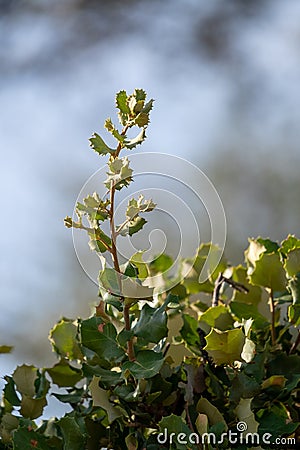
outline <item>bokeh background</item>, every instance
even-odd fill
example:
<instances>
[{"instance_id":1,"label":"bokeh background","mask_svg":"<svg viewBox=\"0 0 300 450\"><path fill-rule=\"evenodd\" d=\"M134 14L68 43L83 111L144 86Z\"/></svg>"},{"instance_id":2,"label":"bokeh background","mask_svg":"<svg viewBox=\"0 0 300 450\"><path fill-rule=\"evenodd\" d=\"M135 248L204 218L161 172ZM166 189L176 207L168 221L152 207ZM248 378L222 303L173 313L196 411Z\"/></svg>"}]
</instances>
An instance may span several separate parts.
<instances>
[{"instance_id":1,"label":"bokeh background","mask_svg":"<svg viewBox=\"0 0 300 450\"><path fill-rule=\"evenodd\" d=\"M188 159L206 173L213 182L223 202L228 222L227 257L234 263L242 260L248 236L260 235L280 240L290 233L300 234L300 150L300 3L296 0L209 0L126 0L0 0L0 72L1 218L0 225L1 263L0 344L12 344L15 348L12 355L0 355L0 376L13 370L17 363L52 364L54 357L47 339L47 332L60 317L88 316L97 298L97 289L81 268L74 253L71 232L63 227L63 218L72 212L75 201L84 182L100 166L99 157L88 147L88 139L94 131L102 132L104 118L114 115L113 99L116 92L125 88L129 93L136 87L144 88L156 101L144 151L166 152Z\"/></svg>"}]
</instances>

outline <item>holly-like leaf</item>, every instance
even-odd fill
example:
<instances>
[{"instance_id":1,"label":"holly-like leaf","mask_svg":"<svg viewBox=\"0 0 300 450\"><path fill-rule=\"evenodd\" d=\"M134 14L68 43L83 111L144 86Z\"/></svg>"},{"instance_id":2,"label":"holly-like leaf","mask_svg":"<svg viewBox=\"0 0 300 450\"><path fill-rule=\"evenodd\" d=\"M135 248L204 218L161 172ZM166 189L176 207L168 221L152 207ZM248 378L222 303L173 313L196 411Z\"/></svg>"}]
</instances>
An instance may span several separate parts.
<instances>
[{"instance_id":1,"label":"holly-like leaf","mask_svg":"<svg viewBox=\"0 0 300 450\"><path fill-rule=\"evenodd\" d=\"M146 133L145 128L142 128L141 130L136 137L130 140L124 142L124 147L126 147L128 149L132 149L136 147L138 145L142 144L146 138Z\"/></svg>"},{"instance_id":2,"label":"holly-like leaf","mask_svg":"<svg viewBox=\"0 0 300 450\"><path fill-rule=\"evenodd\" d=\"M232 327L234 321L232 317L227 308L223 305L217 305L219 306L209 308L201 315L200 319L200 323L204 322L211 327L216 328L222 331Z\"/></svg>"},{"instance_id":3,"label":"holly-like leaf","mask_svg":"<svg viewBox=\"0 0 300 450\"><path fill-rule=\"evenodd\" d=\"M213 359L215 363L219 365L224 364L231 364L235 361L241 361L241 355L245 341L245 336L242 330L238 329L230 330L222 332L218 330L212 329L206 337L207 344L204 348Z\"/></svg>"},{"instance_id":4,"label":"holly-like leaf","mask_svg":"<svg viewBox=\"0 0 300 450\"><path fill-rule=\"evenodd\" d=\"M62 318L50 331L49 338L55 351L59 356L73 360L82 359L83 356L78 343L77 334L77 325L72 320Z\"/></svg>"},{"instance_id":5,"label":"holly-like leaf","mask_svg":"<svg viewBox=\"0 0 300 450\"><path fill-rule=\"evenodd\" d=\"M165 440L165 434L170 437L170 435L175 436L174 442L176 450L185 450L188 448L187 445L190 441L189 441L189 437L191 434L191 430L181 416L177 416L173 414L163 418L159 423L159 428L161 433L157 437L157 441L160 443L165 443L164 438ZM176 436L181 438L180 440L176 439ZM181 442L185 440L184 444ZM182 436L184 437L182 440Z\"/></svg>"},{"instance_id":6,"label":"holly-like leaf","mask_svg":"<svg viewBox=\"0 0 300 450\"><path fill-rule=\"evenodd\" d=\"M13 375L13 379L17 387L18 391L22 394L32 397L36 394L35 383L37 376L37 368L31 365L30 366L23 364L25 365L19 366L15 369Z\"/></svg>"},{"instance_id":7,"label":"holly-like leaf","mask_svg":"<svg viewBox=\"0 0 300 450\"><path fill-rule=\"evenodd\" d=\"M16 406L20 406L21 402L21 401L18 396L15 389L15 384L13 378L9 376L5 376L4 378L6 382L4 389L4 396L5 400L9 402L11 405Z\"/></svg>"},{"instance_id":8,"label":"holly-like leaf","mask_svg":"<svg viewBox=\"0 0 300 450\"><path fill-rule=\"evenodd\" d=\"M286 258L284 263L284 267L289 277L295 277L299 272L300 274L300 248L296 248L287 253Z\"/></svg>"},{"instance_id":9,"label":"holly-like leaf","mask_svg":"<svg viewBox=\"0 0 300 450\"><path fill-rule=\"evenodd\" d=\"M95 228L92 232L88 232L89 238L90 236L89 245L90 249L97 252L104 253L111 248L111 241L110 237L105 234L100 228Z\"/></svg>"},{"instance_id":10,"label":"holly-like leaf","mask_svg":"<svg viewBox=\"0 0 300 450\"><path fill-rule=\"evenodd\" d=\"M167 315L165 310L166 306L166 302L158 308L152 308L146 303L141 310L140 317L138 321L133 329L134 335L140 337L144 339L148 342L157 343L162 339L167 336L168 332L167 323Z\"/></svg>"},{"instance_id":11,"label":"holly-like leaf","mask_svg":"<svg viewBox=\"0 0 300 450\"><path fill-rule=\"evenodd\" d=\"M119 275L115 269L105 267L104 269L99 272L99 276L98 279L100 287L106 291L106 292L114 294L116 296L120 296L122 295L121 288L121 275ZM118 297L116 297L116 300L118 300Z\"/></svg>"},{"instance_id":12,"label":"holly-like leaf","mask_svg":"<svg viewBox=\"0 0 300 450\"><path fill-rule=\"evenodd\" d=\"M66 416L58 421L58 425L60 429L64 439L64 450L81 450L85 448L86 436L82 431L80 426L74 417Z\"/></svg>"},{"instance_id":13,"label":"holly-like leaf","mask_svg":"<svg viewBox=\"0 0 300 450\"><path fill-rule=\"evenodd\" d=\"M116 94L116 105L119 110L118 116L119 116L120 123L121 123L124 127L129 119L130 110L128 106L128 98L127 94L125 90L122 90Z\"/></svg>"},{"instance_id":14,"label":"holly-like leaf","mask_svg":"<svg viewBox=\"0 0 300 450\"><path fill-rule=\"evenodd\" d=\"M114 420L123 415L123 412L117 406L110 402L110 398L109 391L102 389L99 385L100 378L95 376L94 376L89 386L89 389L91 393L93 402L93 406L100 407L105 410L107 414L109 423L112 423Z\"/></svg>"},{"instance_id":15,"label":"holly-like leaf","mask_svg":"<svg viewBox=\"0 0 300 450\"><path fill-rule=\"evenodd\" d=\"M90 146L100 155L104 155L114 153L115 150L107 146L107 145L101 137L96 133L94 133L92 137L89 139L90 143Z\"/></svg>"},{"instance_id":16,"label":"holly-like leaf","mask_svg":"<svg viewBox=\"0 0 300 450\"><path fill-rule=\"evenodd\" d=\"M299 422L294 423L290 422L288 424L288 412L282 407L276 405L276 404L271 406L271 408L265 409L261 409L256 416L259 423L258 430L259 434L263 435L272 431L272 439L273 441L278 437L285 435L290 435L299 427Z\"/></svg>"},{"instance_id":17,"label":"holly-like leaf","mask_svg":"<svg viewBox=\"0 0 300 450\"><path fill-rule=\"evenodd\" d=\"M122 158L114 158L110 160L108 164L109 170L107 173L108 176L104 183L109 190L113 185L117 190L123 189L121 188L125 186L127 187L132 180L132 170L129 166L129 161L127 157Z\"/></svg>"},{"instance_id":18,"label":"holly-like leaf","mask_svg":"<svg viewBox=\"0 0 300 450\"><path fill-rule=\"evenodd\" d=\"M40 450L53 450L52 446L51 449L47 442L47 438L41 434L32 430L28 429L28 427L22 427L18 429L13 433L13 440L14 450L31 450L35 449ZM75 448L72 450L76 450Z\"/></svg>"},{"instance_id":19,"label":"holly-like leaf","mask_svg":"<svg viewBox=\"0 0 300 450\"><path fill-rule=\"evenodd\" d=\"M278 253L263 253L260 257L255 263L255 266L253 270L250 275L250 280L252 284L257 285L271 289L274 291L285 291L286 287L287 281L284 269L280 260L280 257Z\"/></svg>"},{"instance_id":20,"label":"holly-like leaf","mask_svg":"<svg viewBox=\"0 0 300 450\"><path fill-rule=\"evenodd\" d=\"M210 425L214 425L220 422L224 424L227 430L227 425L225 419L217 408L205 398L201 397L198 402L196 408L198 413L205 414L208 418L208 420Z\"/></svg>"},{"instance_id":21,"label":"holly-like leaf","mask_svg":"<svg viewBox=\"0 0 300 450\"><path fill-rule=\"evenodd\" d=\"M288 235L288 237L284 240L282 242L279 250L281 254L285 255L284 256L292 250L298 248L300 248L300 239L297 238L293 235Z\"/></svg>"},{"instance_id":22,"label":"holly-like leaf","mask_svg":"<svg viewBox=\"0 0 300 450\"><path fill-rule=\"evenodd\" d=\"M125 138L125 135L120 134L118 130L115 127L112 122L110 118L108 118L105 122L104 126L120 143L123 143Z\"/></svg>"},{"instance_id":23,"label":"holly-like leaf","mask_svg":"<svg viewBox=\"0 0 300 450\"><path fill-rule=\"evenodd\" d=\"M82 374L81 370L75 368L69 365L67 361L62 359L51 368L47 369L48 374L51 376L53 383L57 384L60 387L66 387L73 386L82 379Z\"/></svg>"},{"instance_id":24,"label":"holly-like leaf","mask_svg":"<svg viewBox=\"0 0 300 450\"><path fill-rule=\"evenodd\" d=\"M44 407L47 405L47 401L45 396L40 398L32 398L24 394L22 396L21 407L20 412L23 417L32 419L32 420L37 418L41 416L43 412Z\"/></svg>"},{"instance_id":25,"label":"holly-like leaf","mask_svg":"<svg viewBox=\"0 0 300 450\"><path fill-rule=\"evenodd\" d=\"M237 407L236 408L236 413L238 420L246 423L247 424L247 428L246 433L257 433L258 423L255 419L254 413L251 409L251 404L252 398L241 398Z\"/></svg>"},{"instance_id":26,"label":"holly-like leaf","mask_svg":"<svg viewBox=\"0 0 300 450\"><path fill-rule=\"evenodd\" d=\"M95 317L95 316L81 322L81 337L83 346L84 346L98 354L99 357L110 362L114 361L118 361L124 357L124 352L117 342L117 333L115 327L110 323L103 325L103 321L99 317Z\"/></svg>"},{"instance_id":27,"label":"holly-like leaf","mask_svg":"<svg viewBox=\"0 0 300 450\"><path fill-rule=\"evenodd\" d=\"M103 221L107 219L109 214L107 208L109 204L109 200L103 201L95 191L92 196L90 195L83 199L83 203L78 202L76 206L76 212L79 217L86 215L92 227L96 227L99 221Z\"/></svg>"},{"instance_id":28,"label":"holly-like leaf","mask_svg":"<svg viewBox=\"0 0 300 450\"><path fill-rule=\"evenodd\" d=\"M199 324L197 320L193 317L189 315L183 313L182 317L183 321L183 325L181 329L180 328L180 333L188 348L189 348L194 352L197 354L200 354L200 344L201 346L199 335L197 331Z\"/></svg>"},{"instance_id":29,"label":"holly-like leaf","mask_svg":"<svg viewBox=\"0 0 300 450\"><path fill-rule=\"evenodd\" d=\"M138 352L136 356L136 360L131 362L132 361L127 361L123 364L122 368L123 372L128 371L137 379L148 378L152 378L158 373L162 366L164 361L163 355L161 353L157 353L151 350L143 350Z\"/></svg>"}]
</instances>

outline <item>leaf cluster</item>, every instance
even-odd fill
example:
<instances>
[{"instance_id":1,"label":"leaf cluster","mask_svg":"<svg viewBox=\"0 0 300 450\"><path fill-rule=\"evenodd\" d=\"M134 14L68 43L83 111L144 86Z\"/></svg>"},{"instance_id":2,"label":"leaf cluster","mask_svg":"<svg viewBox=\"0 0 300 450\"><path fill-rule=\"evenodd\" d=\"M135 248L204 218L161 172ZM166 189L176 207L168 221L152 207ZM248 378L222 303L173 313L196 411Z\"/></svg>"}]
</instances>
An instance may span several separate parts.
<instances>
[{"instance_id":1,"label":"leaf cluster","mask_svg":"<svg viewBox=\"0 0 300 450\"><path fill-rule=\"evenodd\" d=\"M66 217L65 226L81 229L89 233L91 250L104 254L111 253L115 264L114 269L105 264L99 275L99 303L90 318L62 319L50 330L49 340L58 359L54 366L40 369L27 365L18 366L11 376L6 376L0 411L0 449L26 449L97 450L103 447L118 450L202 448L197 443L186 445L179 442L161 444L158 440L159 433L183 433L190 438L211 433L218 439L229 429L235 429L239 421L246 421L249 431L261 437L271 432L273 441L278 437L299 437L300 333L300 239L289 235L281 244L264 238L250 239L243 264L231 266L223 256L216 269L209 270L207 282L199 283L199 277L209 253L220 252L210 243L200 245L193 258L182 259L177 273L171 276L168 271L174 262L169 255L161 255L150 263L143 262L143 252L136 253L123 265L119 265L115 250L115 239L139 231L146 221L141 215L154 209L156 203L141 196L129 200L123 223L114 225L114 193L132 182L133 174L127 157L120 157L121 149L130 149L144 140L153 101L146 102L146 92L138 89L130 96L123 90L116 95L116 104L122 129L118 131L109 118L104 125L117 141L115 149L110 149L96 133L91 139L91 146L101 155L109 155L106 185L109 192L108 198L100 198L96 192L76 204L76 219ZM52 395L70 408L64 417L38 421L48 401L48 395ZM131 126L140 127L140 134L130 141L126 133ZM161 286L150 288L147 281L158 274ZM143 289L143 296L128 295L128 287ZM226 439L216 447L208 443L205 448L231 448ZM105 220L110 223L110 235L104 233L102 227ZM242 436L237 447L241 450L249 448ZM1 346L0 353L10 352L10 346ZM273 448L260 440L261 449Z\"/></svg>"}]
</instances>

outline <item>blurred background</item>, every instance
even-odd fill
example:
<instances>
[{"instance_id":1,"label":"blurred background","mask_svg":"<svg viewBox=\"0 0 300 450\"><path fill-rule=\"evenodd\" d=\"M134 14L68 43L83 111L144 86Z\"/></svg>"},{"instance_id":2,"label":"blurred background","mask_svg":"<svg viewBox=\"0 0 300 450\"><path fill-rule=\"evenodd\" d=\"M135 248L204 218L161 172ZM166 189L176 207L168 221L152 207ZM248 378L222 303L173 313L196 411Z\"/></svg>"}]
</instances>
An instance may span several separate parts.
<instances>
[{"instance_id":1,"label":"blurred background","mask_svg":"<svg viewBox=\"0 0 300 450\"><path fill-rule=\"evenodd\" d=\"M135 87L146 89L148 96L156 99L144 151L166 152L187 159L195 164L212 180L224 204L228 226L226 255L233 264L242 261L248 237L260 235L281 241L288 233L300 234L300 150L300 3L295 0L241 0L200 2L196 0L112 0L108 1L92 0L0 0L0 88L1 202L2 218L0 223L1 265L0 344L15 345L12 355L0 355L0 377L13 370L17 363L52 364L54 359L46 333L60 317L88 316L97 298L97 289L81 268L74 252L71 232L63 227L63 217L71 214L78 194L83 184L103 162L88 146L88 139L94 131L102 133L105 117L114 116L114 95L122 89L132 92Z\"/></svg>"}]
</instances>

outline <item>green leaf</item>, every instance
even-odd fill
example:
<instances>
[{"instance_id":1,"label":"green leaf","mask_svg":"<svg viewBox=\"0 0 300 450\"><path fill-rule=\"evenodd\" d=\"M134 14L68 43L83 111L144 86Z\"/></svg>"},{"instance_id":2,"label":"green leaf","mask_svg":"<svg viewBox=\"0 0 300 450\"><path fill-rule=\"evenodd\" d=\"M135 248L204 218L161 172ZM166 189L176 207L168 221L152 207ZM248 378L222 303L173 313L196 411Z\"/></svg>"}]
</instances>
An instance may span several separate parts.
<instances>
[{"instance_id":1,"label":"green leaf","mask_svg":"<svg viewBox=\"0 0 300 450\"><path fill-rule=\"evenodd\" d=\"M173 264L173 259L169 256L165 254L161 254L150 263L150 269L157 273L160 272L165 272L171 268Z\"/></svg>"},{"instance_id":2,"label":"green leaf","mask_svg":"<svg viewBox=\"0 0 300 450\"><path fill-rule=\"evenodd\" d=\"M128 141L126 141L124 142L124 146L128 149L132 149L136 147L138 145L142 144L146 137L145 128L142 128L141 130L136 137Z\"/></svg>"},{"instance_id":3,"label":"green leaf","mask_svg":"<svg viewBox=\"0 0 300 450\"><path fill-rule=\"evenodd\" d=\"M89 139L90 143L90 146L100 155L104 155L114 153L115 150L108 147L107 145L100 136L96 133L94 133L92 137Z\"/></svg>"},{"instance_id":4,"label":"green leaf","mask_svg":"<svg viewBox=\"0 0 300 450\"><path fill-rule=\"evenodd\" d=\"M183 322L183 326L180 331L180 333L185 342L189 348L190 348L194 351L198 349L200 354L200 340L199 335L197 331L197 329L199 325L197 320L193 317L186 314L182 315Z\"/></svg>"},{"instance_id":5,"label":"green leaf","mask_svg":"<svg viewBox=\"0 0 300 450\"><path fill-rule=\"evenodd\" d=\"M245 341L245 337L243 331L239 329L230 330L222 332L218 330L212 329L206 337L207 344L204 348L213 359L215 363L219 365L224 364L231 364L235 361L241 361L241 355Z\"/></svg>"},{"instance_id":6,"label":"green leaf","mask_svg":"<svg viewBox=\"0 0 300 450\"><path fill-rule=\"evenodd\" d=\"M257 433L258 423L255 419L254 413L252 412L251 408L251 404L252 398L246 398L248 399L241 398L237 407L236 408L236 414L239 422L240 421L244 422L247 424L247 428L246 432L249 433Z\"/></svg>"},{"instance_id":7,"label":"green leaf","mask_svg":"<svg viewBox=\"0 0 300 450\"><path fill-rule=\"evenodd\" d=\"M1 445L1 441L4 444L3 449L7 449L7 448L4 443L9 443L11 442L12 432L18 428L19 424L19 419L15 416L9 413L5 413L2 417L0 423L0 449L2 448Z\"/></svg>"},{"instance_id":8,"label":"green leaf","mask_svg":"<svg viewBox=\"0 0 300 450\"><path fill-rule=\"evenodd\" d=\"M109 392L99 387L100 378L94 376L89 386L89 389L91 393L93 402L93 406L97 407L101 407L107 414L109 423L112 423L114 420L123 415L123 413L118 406L114 405L110 400L110 396Z\"/></svg>"},{"instance_id":9,"label":"green leaf","mask_svg":"<svg viewBox=\"0 0 300 450\"><path fill-rule=\"evenodd\" d=\"M35 382L37 378L37 368L31 365L32 366L25 365L21 365L23 366L18 366L15 370L13 374L13 379L16 385L19 392L26 395L30 397L34 396L36 392L35 387Z\"/></svg>"},{"instance_id":10,"label":"green leaf","mask_svg":"<svg viewBox=\"0 0 300 450\"><path fill-rule=\"evenodd\" d=\"M274 291L283 291L286 289L286 285L287 281L284 269L280 260L280 256L276 253L264 253L260 255L260 259L255 262L255 267L250 276L250 280L252 284L272 289Z\"/></svg>"},{"instance_id":11,"label":"green leaf","mask_svg":"<svg viewBox=\"0 0 300 450\"><path fill-rule=\"evenodd\" d=\"M82 450L85 446L86 440L86 436L82 432L80 427L74 417L66 416L58 421L58 425L62 433L64 440L64 450Z\"/></svg>"},{"instance_id":12,"label":"green leaf","mask_svg":"<svg viewBox=\"0 0 300 450\"><path fill-rule=\"evenodd\" d=\"M65 357L71 360L83 359L82 353L78 344L77 331L77 325L72 321L68 319L62 318L50 331L49 338L56 353L62 357Z\"/></svg>"},{"instance_id":13,"label":"green leaf","mask_svg":"<svg viewBox=\"0 0 300 450\"><path fill-rule=\"evenodd\" d=\"M118 158L110 159L108 164L109 170L107 173L108 176L104 183L108 190L112 185L118 190L122 189L125 185L127 187L132 180L132 176L133 170L129 166L129 162L128 157Z\"/></svg>"},{"instance_id":14,"label":"green leaf","mask_svg":"<svg viewBox=\"0 0 300 450\"><path fill-rule=\"evenodd\" d=\"M279 250L284 256L292 250L296 248L300 248L300 239L298 239L293 235L288 235L288 237L284 240L282 242Z\"/></svg>"},{"instance_id":15,"label":"green leaf","mask_svg":"<svg viewBox=\"0 0 300 450\"><path fill-rule=\"evenodd\" d=\"M111 246L111 239L99 228L95 228L92 232L88 232L89 238L90 236L89 246L92 251L100 252L101 253L105 253Z\"/></svg>"},{"instance_id":16,"label":"green leaf","mask_svg":"<svg viewBox=\"0 0 300 450\"><path fill-rule=\"evenodd\" d=\"M64 387L73 386L82 379L82 375L81 370L71 367L66 360L62 359L51 368L47 369L48 374L51 376L53 383L57 384L60 387Z\"/></svg>"},{"instance_id":17,"label":"green leaf","mask_svg":"<svg viewBox=\"0 0 300 450\"><path fill-rule=\"evenodd\" d=\"M120 123L124 126L125 126L129 118L130 110L127 102L128 98L127 94L125 90L121 90L123 91L118 92L116 96L116 105L119 110L118 116L119 116Z\"/></svg>"},{"instance_id":18,"label":"green leaf","mask_svg":"<svg viewBox=\"0 0 300 450\"><path fill-rule=\"evenodd\" d=\"M140 337L144 339L148 342L157 343L162 339L167 336L168 332L167 323L167 315L165 311L166 303L164 303L161 307L157 308L152 308L146 303L141 310L140 317L138 321L133 329L134 335Z\"/></svg>"},{"instance_id":19,"label":"green leaf","mask_svg":"<svg viewBox=\"0 0 300 450\"><path fill-rule=\"evenodd\" d=\"M103 368L98 365L96 366L92 366L85 364L83 368L84 375L89 377L94 375L98 378L102 385L103 385L107 388L110 388L111 386L115 386L123 380L122 373L117 371L109 370Z\"/></svg>"},{"instance_id":20,"label":"green leaf","mask_svg":"<svg viewBox=\"0 0 300 450\"><path fill-rule=\"evenodd\" d=\"M3 353L10 353L12 351L13 347L14 346L1 345L0 348L0 354Z\"/></svg>"},{"instance_id":21,"label":"green leaf","mask_svg":"<svg viewBox=\"0 0 300 450\"><path fill-rule=\"evenodd\" d=\"M258 394L260 390L260 385L258 381L254 378L249 376L244 372L240 372L235 375L230 388L230 393L229 400L237 403L242 398L251 398Z\"/></svg>"},{"instance_id":22,"label":"green leaf","mask_svg":"<svg viewBox=\"0 0 300 450\"><path fill-rule=\"evenodd\" d=\"M127 435L125 439L126 447L129 450L137 450L138 448L138 442L136 438L134 433Z\"/></svg>"},{"instance_id":23,"label":"green leaf","mask_svg":"<svg viewBox=\"0 0 300 450\"><path fill-rule=\"evenodd\" d=\"M21 407L20 412L23 417L32 419L32 420L37 418L41 416L43 412L44 407L48 404L47 403L46 397L36 398L32 398L24 394L22 396Z\"/></svg>"},{"instance_id":24,"label":"green leaf","mask_svg":"<svg viewBox=\"0 0 300 450\"><path fill-rule=\"evenodd\" d=\"M47 443L47 439L42 435L32 430L28 430L28 427L22 427L18 429L13 433L13 440L14 450L34 450L32 449L41 450L49 450L54 449L49 447ZM76 450L75 448L71 450Z\"/></svg>"},{"instance_id":25,"label":"green leaf","mask_svg":"<svg viewBox=\"0 0 300 450\"><path fill-rule=\"evenodd\" d=\"M300 324L300 274L299 272L296 276L289 280L288 284L288 288L290 291L292 295L293 304L289 306L288 312L289 320L294 326L299 326Z\"/></svg>"},{"instance_id":26,"label":"green leaf","mask_svg":"<svg viewBox=\"0 0 300 450\"><path fill-rule=\"evenodd\" d=\"M60 401L64 403L77 404L81 402L83 396L84 390L82 389L78 389L74 388L76 389L70 389L68 390L68 394L63 394L55 393L51 394L58 399Z\"/></svg>"},{"instance_id":27,"label":"green leaf","mask_svg":"<svg viewBox=\"0 0 300 450\"><path fill-rule=\"evenodd\" d=\"M235 316L241 321L244 319L248 320L249 319L253 319L253 328L258 329L262 329L270 326L270 324L263 315L259 313L256 304L253 305L234 301L230 303L230 307L231 313Z\"/></svg>"},{"instance_id":28,"label":"green leaf","mask_svg":"<svg viewBox=\"0 0 300 450\"><path fill-rule=\"evenodd\" d=\"M136 360L132 362L131 361L127 361L123 364L122 368L123 372L128 370L136 379L148 378L152 378L158 373L162 366L164 361L163 355L161 353L157 353L151 350L143 350L138 352L136 356Z\"/></svg>"},{"instance_id":29,"label":"green leaf","mask_svg":"<svg viewBox=\"0 0 300 450\"><path fill-rule=\"evenodd\" d=\"M260 435L271 432L273 442L277 437L281 437L285 435L289 435L293 433L299 426L299 422L293 423L287 423L288 418L288 414L283 412L284 411L275 405L270 409L260 410L256 418L259 422L258 431Z\"/></svg>"},{"instance_id":30,"label":"green leaf","mask_svg":"<svg viewBox=\"0 0 300 450\"><path fill-rule=\"evenodd\" d=\"M111 268L104 268L103 270L99 272L99 276L98 278L100 287L102 288L109 293L111 293L115 295L116 296L121 296L122 294L121 289L120 291L121 285L121 275L119 276L116 270Z\"/></svg>"},{"instance_id":31,"label":"green leaf","mask_svg":"<svg viewBox=\"0 0 300 450\"><path fill-rule=\"evenodd\" d=\"M261 287L252 285L248 281L247 269L243 265L239 265L232 268L232 279L237 282L243 285L249 292L241 292L235 289L232 300L236 302L243 303L251 305L257 305L262 299L262 291Z\"/></svg>"},{"instance_id":32,"label":"green leaf","mask_svg":"<svg viewBox=\"0 0 300 450\"><path fill-rule=\"evenodd\" d=\"M147 264L144 262L143 257L144 251L139 251L134 254L131 257L129 261L137 268L138 272L138 277L142 280L146 279L149 275L149 272Z\"/></svg>"},{"instance_id":33,"label":"green leaf","mask_svg":"<svg viewBox=\"0 0 300 450\"><path fill-rule=\"evenodd\" d=\"M92 196L90 195L83 199L83 203L77 202L76 207L76 212L79 218L84 215L88 216L88 219L92 227L96 228L99 221L103 221L107 219L109 214L107 208L109 204L109 200L103 201L95 191Z\"/></svg>"},{"instance_id":34,"label":"green leaf","mask_svg":"<svg viewBox=\"0 0 300 450\"><path fill-rule=\"evenodd\" d=\"M127 228L128 230L128 234L131 236L141 230L143 227L147 222L144 218L138 217L134 218L136 219L131 220L128 224Z\"/></svg>"},{"instance_id":35,"label":"green leaf","mask_svg":"<svg viewBox=\"0 0 300 450\"><path fill-rule=\"evenodd\" d=\"M182 417L171 414L170 416L164 417L159 423L159 427L162 435L161 442L165 437L165 430L167 430L167 438L172 434L174 437L173 441L176 446L175 448L178 450L187 450L187 444L189 442L189 438L191 431L186 423ZM183 433L186 443L183 444L181 443L182 439L178 442L178 439L175 438L181 434L179 433ZM157 438L159 442L159 434Z\"/></svg>"},{"instance_id":36,"label":"green leaf","mask_svg":"<svg viewBox=\"0 0 300 450\"><path fill-rule=\"evenodd\" d=\"M21 401L17 395L15 388L15 384L13 378L9 376L5 376L4 378L6 382L6 384L4 388L4 397L11 405L15 406L19 406L21 405Z\"/></svg>"},{"instance_id":37,"label":"green leaf","mask_svg":"<svg viewBox=\"0 0 300 450\"><path fill-rule=\"evenodd\" d=\"M125 137L125 135L120 134L118 130L115 127L112 122L110 118L108 118L105 122L104 126L121 144L124 141Z\"/></svg>"},{"instance_id":38,"label":"green leaf","mask_svg":"<svg viewBox=\"0 0 300 450\"><path fill-rule=\"evenodd\" d=\"M201 316L200 319L200 323L204 322L211 327L216 328L222 331L227 330L225 329L231 328L234 322L232 317L228 311L227 307L223 305L208 308Z\"/></svg>"},{"instance_id":39,"label":"green leaf","mask_svg":"<svg viewBox=\"0 0 300 450\"><path fill-rule=\"evenodd\" d=\"M111 323L103 324L102 320L98 317L95 316L81 322L81 334L82 344L86 347L95 352L100 358L110 362L115 361L121 360L124 356L124 352L121 347L117 344L117 333L115 327ZM103 325L100 330L99 325Z\"/></svg>"},{"instance_id":40,"label":"green leaf","mask_svg":"<svg viewBox=\"0 0 300 450\"><path fill-rule=\"evenodd\" d=\"M284 267L289 277L293 277L297 275L297 273L300 273L300 248L295 248L297 249L292 250L287 254L286 259L284 263Z\"/></svg>"},{"instance_id":41,"label":"green leaf","mask_svg":"<svg viewBox=\"0 0 300 450\"><path fill-rule=\"evenodd\" d=\"M204 397L201 397L198 402L196 408L198 413L204 414L208 417L209 423L210 425L214 425L220 422L224 424L227 430L227 427L226 422L224 418L218 409Z\"/></svg>"}]
</instances>

